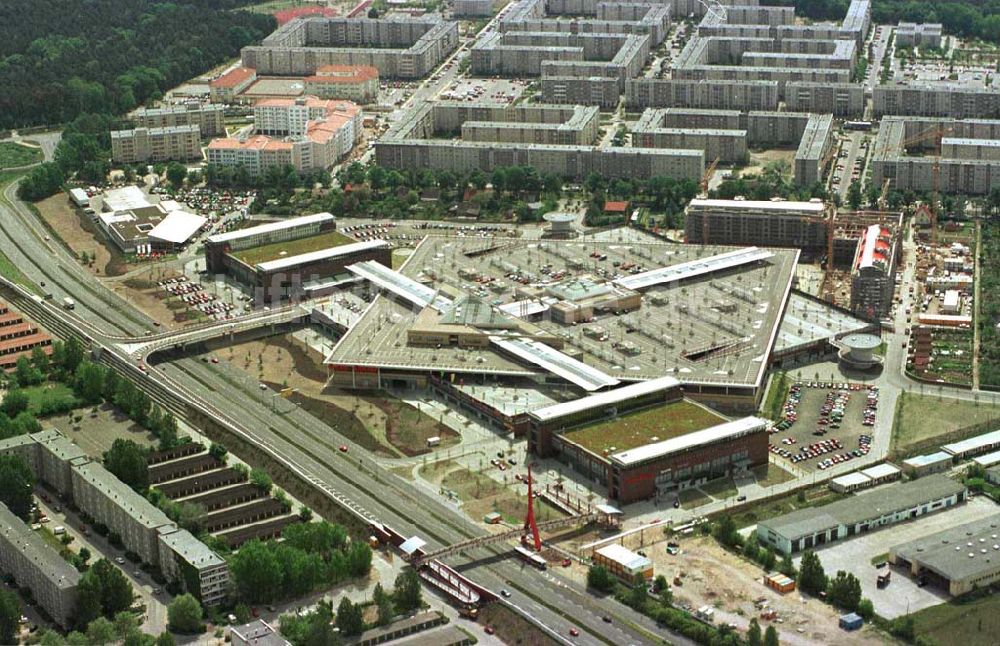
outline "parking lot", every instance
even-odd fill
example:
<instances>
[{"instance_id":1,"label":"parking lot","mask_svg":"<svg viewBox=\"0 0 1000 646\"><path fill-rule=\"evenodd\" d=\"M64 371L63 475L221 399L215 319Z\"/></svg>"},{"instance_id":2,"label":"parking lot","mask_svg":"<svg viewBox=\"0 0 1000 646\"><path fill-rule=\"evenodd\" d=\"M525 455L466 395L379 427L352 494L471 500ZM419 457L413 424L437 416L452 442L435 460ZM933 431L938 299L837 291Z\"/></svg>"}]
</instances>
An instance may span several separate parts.
<instances>
[{"instance_id":1,"label":"parking lot","mask_svg":"<svg viewBox=\"0 0 1000 646\"><path fill-rule=\"evenodd\" d=\"M949 509L846 540L830 544L816 550L828 576L834 576L838 570L851 571L859 577L863 596L871 599L878 614L889 619L947 601L949 597L946 591L930 585L922 588L904 569L892 568L891 582L883 589L877 588L877 570L871 560L886 554L893 546L923 537L948 528L975 520L996 512L997 506L987 498L981 496L970 499L968 503Z\"/></svg>"},{"instance_id":2,"label":"parking lot","mask_svg":"<svg viewBox=\"0 0 1000 646\"><path fill-rule=\"evenodd\" d=\"M805 470L823 469L868 454L874 424L878 413L878 388L864 384L844 382L838 383L808 381L793 383L784 406L784 418L774 427L770 440L770 449L772 453Z\"/></svg>"},{"instance_id":3,"label":"parking lot","mask_svg":"<svg viewBox=\"0 0 1000 646\"><path fill-rule=\"evenodd\" d=\"M517 79L493 79L474 78L470 79L459 79L440 94L439 98L445 100L468 101L509 104L517 100L529 85L529 81Z\"/></svg>"}]
</instances>

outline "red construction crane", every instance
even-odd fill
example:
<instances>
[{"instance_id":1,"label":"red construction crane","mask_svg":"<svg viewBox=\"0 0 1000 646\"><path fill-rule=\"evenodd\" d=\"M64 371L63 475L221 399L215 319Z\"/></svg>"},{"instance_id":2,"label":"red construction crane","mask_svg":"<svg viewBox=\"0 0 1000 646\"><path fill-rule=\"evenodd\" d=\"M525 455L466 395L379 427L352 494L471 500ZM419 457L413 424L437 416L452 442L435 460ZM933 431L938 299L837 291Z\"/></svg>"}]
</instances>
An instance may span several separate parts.
<instances>
[{"instance_id":1,"label":"red construction crane","mask_svg":"<svg viewBox=\"0 0 1000 646\"><path fill-rule=\"evenodd\" d=\"M528 488L527 492L528 498L528 503L527 512L523 528L524 534L522 537L522 543L526 545L528 544L529 529L535 551L540 552L542 547L539 531L535 518L534 512L533 479L531 472L531 466L528 465L527 479L528 483Z\"/></svg>"}]
</instances>

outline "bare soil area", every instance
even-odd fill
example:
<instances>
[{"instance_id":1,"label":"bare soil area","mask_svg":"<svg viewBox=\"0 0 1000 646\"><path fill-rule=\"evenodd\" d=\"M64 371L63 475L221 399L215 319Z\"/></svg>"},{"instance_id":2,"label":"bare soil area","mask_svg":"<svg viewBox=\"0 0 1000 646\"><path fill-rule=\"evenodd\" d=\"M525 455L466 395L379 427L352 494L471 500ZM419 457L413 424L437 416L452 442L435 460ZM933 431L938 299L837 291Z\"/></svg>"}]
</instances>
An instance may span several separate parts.
<instances>
[{"instance_id":1,"label":"bare soil area","mask_svg":"<svg viewBox=\"0 0 1000 646\"><path fill-rule=\"evenodd\" d=\"M153 447L156 443L155 437L147 430L138 425L118 410L103 404L94 412L89 408L81 408L72 412L73 419L80 415L80 422L74 423L69 417L62 415L54 416L41 421L43 429L47 430L51 429L58 430L82 448L91 458L101 459L105 451L109 449L116 439L129 439L144 447Z\"/></svg>"},{"instance_id":2,"label":"bare soil area","mask_svg":"<svg viewBox=\"0 0 1000 646\"><path fill-rule=\"evenodd\" d=\"M115 275L121 272L120 259L116 259L94 223L72 205L65 193L60 192L35 204L45 223L79 257L83 252L95 259L92 265L88 262L88 266L97 276Z\"/></svg>"}]
</instances>

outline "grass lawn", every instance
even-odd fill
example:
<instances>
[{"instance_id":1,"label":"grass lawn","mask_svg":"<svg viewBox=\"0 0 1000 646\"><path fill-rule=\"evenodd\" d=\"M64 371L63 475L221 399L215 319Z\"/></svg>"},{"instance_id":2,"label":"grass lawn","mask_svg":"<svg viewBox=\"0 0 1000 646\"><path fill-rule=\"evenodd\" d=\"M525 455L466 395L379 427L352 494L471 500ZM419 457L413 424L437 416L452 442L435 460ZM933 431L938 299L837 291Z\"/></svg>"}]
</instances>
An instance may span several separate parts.
<instances>
[{"instance_id":1,"label":"grass lawn","mask_svg":"<svg viewBox=\"0 0 1000 646\"><path fill-rule=\"evenodd\" d=\"M43 157L41 150L12 142L0 142L0 169L20 167L35 163L42 161Z\"/></svg>"},{"instance_id":2,"label":"grass lawn","mask_svg":"<svg viewBox=\"0 0 1000 646\"><path fill-rule=\"evenodd\" d=\"M727 478L720 478L709 482L699 487L705 494L717 499L722 499L731 497L737 495L737 490L731 479Z\"/></svg>"},{"instance_id":3,"label":"grass lawn","mask_svg":"<svg viewBox=\"0 0 1000 646\"><path fill-rule=\"evenodd\" d=\"M930 607L913 614L916 635L930 637L936 644L960 644L967 646L994 644L1000 631L1000 595L990 595L979 599L963 603L951 602Z\"/></svg>"},{"instance_id":4,"label":"grass lawn","mask_svg":"<svg viewBox=\"0 0 1000 646\"><path fill-rule=\"evenodd\" d=\"M1000 406L961 400L911 393L904 393L900 396L893 430L892 451L905 451L908 447L960 429L969 426L993 420L1000 420Z\"/></svg>"},{"instance_id":5,"label":"grass lawn","mask_svg":"<svg viewBox=\"0 0 1000 646\"><path fill-rule=\"evenodd\" d=\"M703 407L686 401L679 401L672 403L648 408L613 419L597 423L566 433L566 438L597 454L607 451L623 451L654 442L666 440L725 422L725 419Z\"/></svg>"},{"instance_id":6,"label":"grass lawn","mask_svg":"<svg viewBox=\"0 0 1000 646\"><path fill-rule=\"evenodd\" d=\"M292 240L273 243L235 252L232 255L251 266L264 262L313 252L356 242L355 240L336 231L330 231L319 235Z\"/></svg>"},{"instance_id":7,"label":"grass lawn","mask_svg":"<svg viewBox=\"0 0 1000 646\"><path fill-rule=\"evenodd\" d=\"M29 399L29 410L36 416L41 415L43 410L51 410L55 407L59 407L64 402L72 402L74 408L79 403L71 388L64 384L58 383L47 383L22 389Z\"/></svg>"},{"instance_id":8,"label":"grass lawn","mask_svg":"<svg viewBox=\"0 0 1000 646\"><path fill-rule=\"evenodd\" d=\"M479 621L483 626L492 626L496 631L495 636L505 643L535 646L545 646L557 644L555 640L540 631L526 619L500 603L494 603L486 606L480 610Z\"/></svg>"},{"instance_id":9,"label":"grass lawn","mask_svg":"<svg viewBox=\"0 0 1000 646\"><path fill-rule=\"evenodd\" d=\"M799 499L799 493L793 494L755 505L735 515L734 519L738 528L742 528L759 522L797 510L811 507L824 505L849 496L852 494L840 494L830 491L825 485L806 491L804 501Z\"/></svg>"},{"instance_id":10,"label":"grass lawn","mask_svg":"<svg viewBox=\"0 0 1000 646\"><path fill-rule=\"evenodd\" d=\"M693 488L679 492L678 497L681 504L684 508L691 508L700 506L711 502L711 498L697 488Z\"/></svg>"},{"instance_id":11,"label":"grass lawn","mask_svg":"<svg viewBox=\"0 0 1000 646\"><path fill-rule=\"evenodd\" d=\"M380 409L386 416L386 437L390 444L407 456L413 456L431 452L426 443L429 438L438 436L441 440L439 447L453 446L460 440L458 433L407 403L389 398L364 398L366 402Z\"/></svg>"},{"instance_id":12,"label":"grass lawn","mask_svg":"<svg viewBox=\"0 0 1000 646\"><path fill-rule=\"evenodd\" d=\"M756 480L757 484L763 487L767 487L782 483L794 479L794 474L779 466L770 462L765 475L764 467L758 467L753 469L753 473Z\"/></svg>"}]
</instances>

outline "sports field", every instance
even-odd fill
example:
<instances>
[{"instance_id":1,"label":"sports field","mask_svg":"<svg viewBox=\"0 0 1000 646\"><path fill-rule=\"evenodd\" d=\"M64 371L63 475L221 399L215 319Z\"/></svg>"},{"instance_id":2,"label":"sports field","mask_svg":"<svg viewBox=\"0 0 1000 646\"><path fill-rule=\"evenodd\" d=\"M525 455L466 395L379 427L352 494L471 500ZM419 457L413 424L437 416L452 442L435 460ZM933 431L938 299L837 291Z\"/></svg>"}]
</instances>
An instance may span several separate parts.
<instances>
[{"instance_id":1,"label":"sports field","mask_svg":"<svg viewBox=\"0 0 1000 646\"><path fill-rule=\"evenodd\" d=\"M665 440L723 423L728 420L703 407L687 401L680 401L656 406L573 430L565 434L565 438L595 453L600 454L623 451L655 442Z\"/></svg>"},{"instance_id":2,"label":"sports field","mask_svg":"<svg viewBox=\"0 0 1000 646\"><path fill-rule=\"evenodd\" d=\"M355 240L341 233L335 231L331 231L319 235L293 240L277 242L234 252L234 256L245 263L252 266L260 263L304 254L356 242Z\"/></svg>"}]
</instances>

